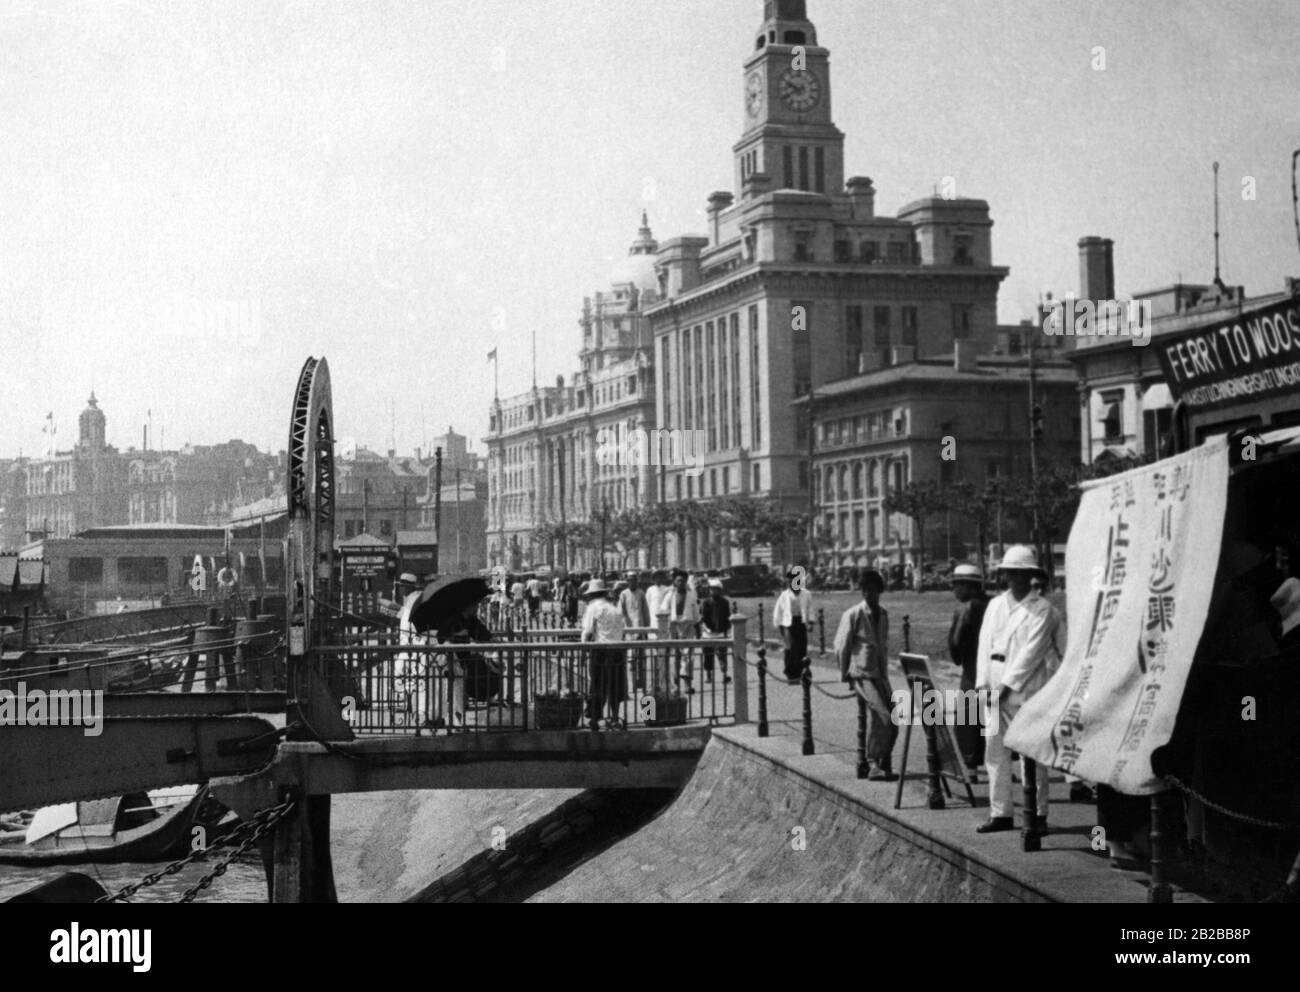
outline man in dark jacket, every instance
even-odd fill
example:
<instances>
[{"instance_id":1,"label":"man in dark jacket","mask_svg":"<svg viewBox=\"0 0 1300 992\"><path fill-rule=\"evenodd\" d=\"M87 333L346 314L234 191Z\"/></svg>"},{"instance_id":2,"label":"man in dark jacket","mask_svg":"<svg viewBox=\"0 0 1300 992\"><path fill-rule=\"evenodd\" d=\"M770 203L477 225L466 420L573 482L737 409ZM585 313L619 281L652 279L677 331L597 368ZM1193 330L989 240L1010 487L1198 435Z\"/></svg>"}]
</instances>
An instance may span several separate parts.
<instances>
[{"instance_id":1,"label":"man in dark jacket","mask_svg":"<svg viewBox=\"0 0 1300 992\"><path fill-rule=\"evenodd\" d=\"M977 659L980 630L988 603L984 593L983 577L975 566L963 564L955 566L951 578L953 591L959 605L954 612L948 638L949 659L962 670L960 687L963 692L975 691ZM954 729L967 769L974 773L984 761L984 742L979 725L960 725Z\"/></svg>"},{"instance_id":2,"label":"man in dark jacket","mask_svg":"<svg viewBox=\"0 0 1300 992\"><path fill-rule=\"evenodd\" d=\"M709 597L703 601L701 608L701 617L704 637L728 638L731 631L730 617L731 605L724 594L722 579L712 577L708 582ZM713 648L709 647L702 650L702 662L707 682L713 682L714 659L716 653L725 684L732 681L727 671L727 655L725 647Z\"/></svg>"}]
</instances>

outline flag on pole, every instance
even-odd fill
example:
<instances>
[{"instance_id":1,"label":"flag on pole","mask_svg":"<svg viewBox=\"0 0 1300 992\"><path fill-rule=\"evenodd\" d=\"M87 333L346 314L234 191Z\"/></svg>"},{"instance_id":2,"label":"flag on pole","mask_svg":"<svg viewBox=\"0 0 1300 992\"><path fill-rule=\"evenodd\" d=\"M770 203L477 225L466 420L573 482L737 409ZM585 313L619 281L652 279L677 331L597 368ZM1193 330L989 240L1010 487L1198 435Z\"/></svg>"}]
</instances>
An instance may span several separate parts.
<instances>
[{"instance_id":1,"label":"flag on pole","mask_svg":"<svg viewBox=\"0 0 1300 992\"><path fill-rule=\"evenodd\" d=\"M488 353L487 359L489 362L496 361L498 356L498 349L494 348L491 352Z\"/></svg>"}]
</instances>

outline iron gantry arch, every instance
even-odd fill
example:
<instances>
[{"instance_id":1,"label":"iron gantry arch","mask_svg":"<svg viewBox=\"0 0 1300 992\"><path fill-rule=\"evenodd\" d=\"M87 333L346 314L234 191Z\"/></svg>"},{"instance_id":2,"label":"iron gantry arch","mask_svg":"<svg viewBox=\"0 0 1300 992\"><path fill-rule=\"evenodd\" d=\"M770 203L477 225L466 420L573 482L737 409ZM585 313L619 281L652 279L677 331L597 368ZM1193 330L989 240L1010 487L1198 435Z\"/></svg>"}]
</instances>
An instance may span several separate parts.
<instances>
[{"instance_id":1,"label":"iron gantry arch","mask_svg":"<svg viewBox=\"0 0 1300 992\"><path fill-rule=\"evenodd\" d=\"M323 615L318 605L327 597L333 569L335 498L334 445L330 375L326 359L308 358L302 369L295 392L289 435L287 478L287 500L290 546L286 569L290 615L303 617L305 644L317 644L323 625L318 621Z\"/></svg>"}]
</instances>

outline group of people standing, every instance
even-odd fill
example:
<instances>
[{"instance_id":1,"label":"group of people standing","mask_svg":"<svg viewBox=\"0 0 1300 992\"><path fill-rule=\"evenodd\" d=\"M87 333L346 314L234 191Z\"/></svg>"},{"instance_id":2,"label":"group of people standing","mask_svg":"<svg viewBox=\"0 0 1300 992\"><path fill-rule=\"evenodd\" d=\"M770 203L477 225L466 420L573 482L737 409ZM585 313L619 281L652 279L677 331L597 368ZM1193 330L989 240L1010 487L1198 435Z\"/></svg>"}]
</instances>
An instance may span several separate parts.
<instances>
[{"instance_id":1,"label":"group of people standing","mask_svg":"<svg viewBox=\"0 0 1300 992\"><path fill-rule=\"evenodd\" d=\"M659 617L667 616L669 639L729 638L731 630L731 607L719 578L708 579L704 588L697 581L692 588L687 572L677 569L670 573L664 569L653 573L651 586L642 590L638 574L631 571L610 590L604 579L591 579L580 594L587 602L581 625L583 640L604 645L622 645L627 639L630 628L646 629L655 626ZM592 681L590 723L616 729L627 726L621 711L628 697L627 669L630 662L637 690L646 689L646 648L628 650L620 646L593 649L591 671ZM671 677L672 690L694 694L694 653L688 649L671 652L655 652L652 689L667 691L673 656L677 662L677 673ZM727 649L721 645L701 650L701 664L706 682L714 682L715 661L724 683L732 681L727 671Z\"/></svg>"}]
</instances>

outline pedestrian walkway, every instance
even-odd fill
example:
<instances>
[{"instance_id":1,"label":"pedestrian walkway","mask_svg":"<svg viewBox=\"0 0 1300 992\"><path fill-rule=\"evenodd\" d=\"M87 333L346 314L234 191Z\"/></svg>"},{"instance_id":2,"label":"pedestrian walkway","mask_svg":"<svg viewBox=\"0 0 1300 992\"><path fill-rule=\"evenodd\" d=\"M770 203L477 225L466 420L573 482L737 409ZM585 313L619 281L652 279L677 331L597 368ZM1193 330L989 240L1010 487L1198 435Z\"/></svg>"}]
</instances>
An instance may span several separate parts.
<instances>
[{"instance_id":1,"label":"pedestrian walkway","mask_svg":"<svg viewBox=\"0 0 1300 992\"><path fill-rule=\"evenodd\" d=\"M1039 852L1022 852L1020 830L980 835L974 829L988 817L987 779L982 770L974 790L977 807L972 809L959 782L952 782L952 796L943 810L929 810L924 735L921 726L913 726L902 808L894 810L897 783L864 781L856 779L858 710L855 700L830 697L849 695L849 687L841 682L837 665L829 659L812 658L813 689L812 698L814 756L803 756L803 690L780 679L780 653L769 650L767 687L769 738L757 737L757 670L750 664L750 724L715 729L715 736L748 750L860 806L862 815L891 829L902 829L941 860L957 859L994 873L1024 889L1026 897L1069 902L1141 902L1147 899L1149 880L1146 874L1115 871L1104 853L1093 851L1091 842L1096 821L1095 804L1070 802L1063 775L1053 772L1049 831ZM938 689L958 689L958 671L943 659L931 659ZM890 665L890 680L894 690L907 687L896 659ZM894 771L902 773L903 728L900 729L893 759ZM1175 887L1175 902L1203 902L1203 898ZM1017 829L1021 823L1019 785L1017 773ZM779 677L770 677L774 665Z\"/></svg>"}]
</instances>

